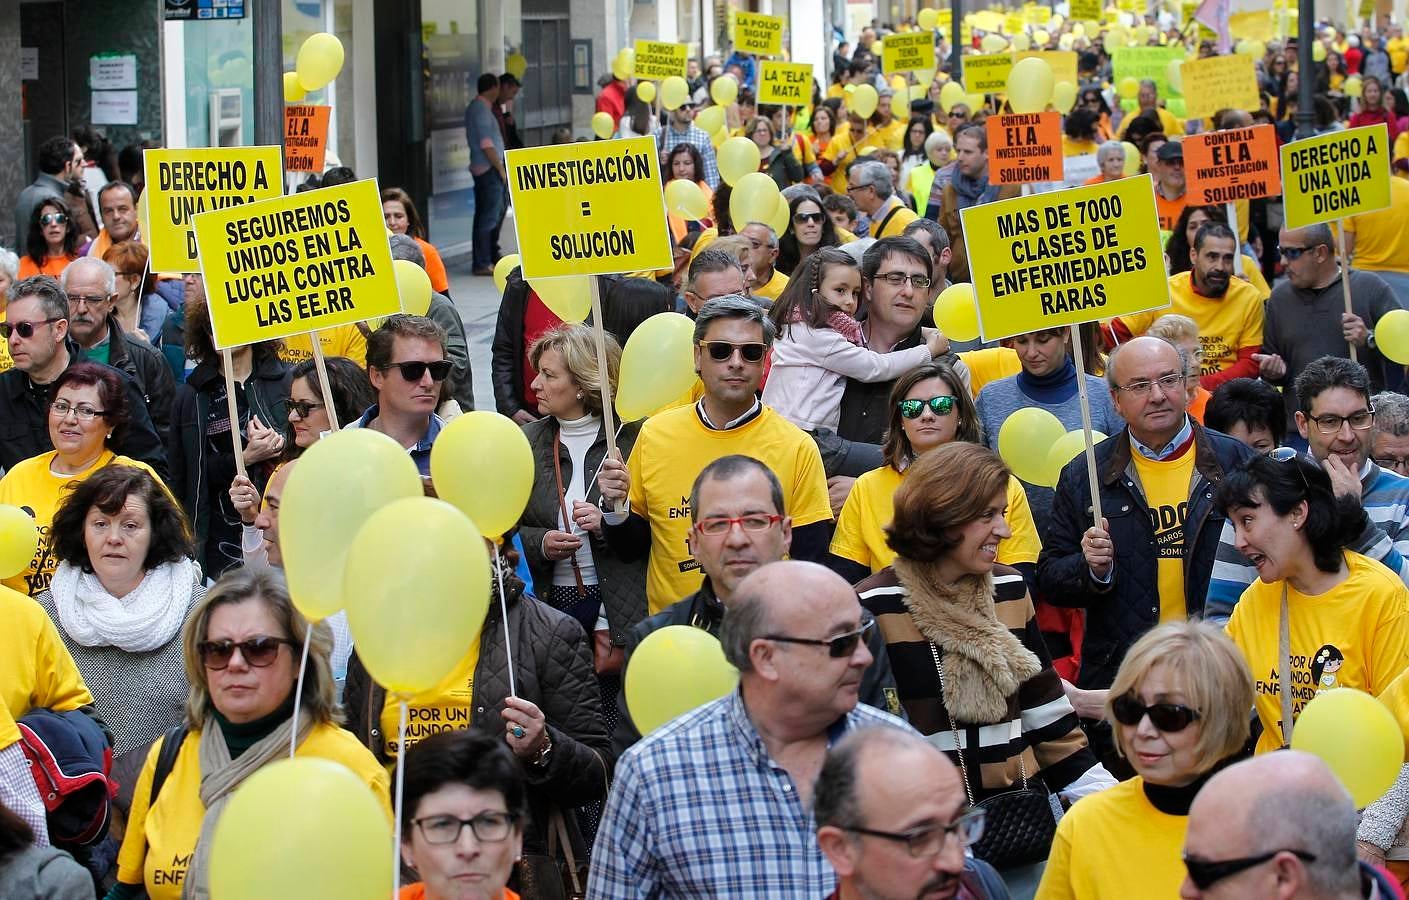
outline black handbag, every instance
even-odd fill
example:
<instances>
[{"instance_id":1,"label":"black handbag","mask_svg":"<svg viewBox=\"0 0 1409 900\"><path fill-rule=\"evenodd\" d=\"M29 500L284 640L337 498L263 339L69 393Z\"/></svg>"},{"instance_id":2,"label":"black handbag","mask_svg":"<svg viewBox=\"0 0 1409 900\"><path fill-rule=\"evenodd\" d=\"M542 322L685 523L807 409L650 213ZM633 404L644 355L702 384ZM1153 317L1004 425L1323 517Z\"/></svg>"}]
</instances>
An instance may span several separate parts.
<instances>
[{"instance_id":1,"label":"black handbag","mask_svg":"<svg viewBox=\"0 0 1409 900\"><path fill-rule=\"evenodd\" d=\"M971 848L973 855L1000 870L1039 862L1048 858L1061 812L1060 804L1039 778L1028 779L1023 756L1019 754L1021 786L993 795L975 804L959 734L953 716L949 715L964 788L970 807L985 809L985 823L982 836ZM931 650L939 678L942 704L945 678L943 665L937 646L931 641Z\"/></svg>"},{"instance_id":2,"label":"black handbag","mask_svg":"<svg viewBox=\"0 0 1409 900\"><path fill-rule=\"evenodd\" d=\"M577 863L562 811L555 807L550 814L547 853L526 853L514 867L519 895L526 900L584 900L588 867ZM565 860L561 861L557 858L556 845L561 839Z\"/></svg>"}]
</instances>

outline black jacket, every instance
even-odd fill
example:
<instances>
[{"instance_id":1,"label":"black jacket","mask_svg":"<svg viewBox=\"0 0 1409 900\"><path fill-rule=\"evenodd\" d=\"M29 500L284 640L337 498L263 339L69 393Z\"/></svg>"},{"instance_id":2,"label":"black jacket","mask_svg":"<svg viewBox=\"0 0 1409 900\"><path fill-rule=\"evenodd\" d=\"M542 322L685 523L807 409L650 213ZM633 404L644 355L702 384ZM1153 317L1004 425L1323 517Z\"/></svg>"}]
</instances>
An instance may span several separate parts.
<instances>
[{"instance_id":1,"label":"black jacket","mask_svg":"<svg viewBox=\"0 0 1409 900\"><path fill-rule=\"evenodd\" d=\"M557 439L557 419L548 417L524 426L535 461L533 488L525 510L519 521L518 528L533 581L541 595L552 585L555 563L542 554L542 539L549 530L559 530L560 510L552 453L557 452L564 486L572 479L572 463L567 450ZM628 631L647 614L645 589L646 567L643 559L627 561L616 555L602 537L592 537L591 548L612 642L616 646L626 645ZM604 428L599 427L598 437L586 454L586 481L591 482L585 502L600 505L601 496L594 476L608 451ZM622 424L616 439L623 460L628 458L640 428L640 421Z\"/></svg>"},{"instance_id":2,"label":"black jacket","mask_svg":"<svg viewBox=\"0 0 1409 900\"><path fill-rule=\"evenodd\" d=\"M53 449L48 430L49 387L32 385L26 372L14 368L0 375L0 466L8 470L20 461ZM166 480L168 474L167 453L153 423L142 389L130 376L118 369L126 386L130 416L127 432L122 441L113 443L111 449L116 453L148 464ZM65 345L71 364L84 358L76 342L69 340Z\"/></svg>"},{"instance_id":3,"label":"black jacket","mask_svg":"<svg viewBox=\"0 0 1409 900\"><path fill-rule=\"evenodd\" d=\"M565 811L606 797L612 756L600 706L599 692L587 639L578 621L524 594L522 582L511 575L505 575L509 632L512 636L516 695L537 705L544 714L552 749L542 770L524 763L531 817L525 831L525 850L541 852L546 846L548 817L553 804ZM481 632L479 657L474 670L473 709L469 726L503 737L506 729L501 714L509 692L504 623L495 591ZM380 720L388 692L371 678L355 651L350 659L343 700L348 728L383 763L387 762ZM575 844L582 844L574 815L564 815Z\"/></svg>"},{"instance_id":4,"label":"black jacket","mask_svg":"<svg viewBox=\"0 0 1409 900\"><path fill-rule=\"evenodd\" d=\"M109 354L108 365L125 373L134 381L143 395L155 430L164 447L169 448L171 415L175 389L175 379L164 357L148 342L124 332L115 315L110 313L107 317L109 333Z\"/></svg>"},{"instance_id":5,"label":"black jacket","mask_svg":"<svg viewBox=\"0 0 1409 900\"><path fill-rule=\"evenodd\" d=\"M1084 689L1104 689L1110 686L1128 648L1141 636L1159 623L1160 609L1155 534L1146 501L1135 478L1128 429L1095 447L1103 510L1116 554L1110 584L1101 584L1091 574L1081 549L1081 538L1093 522L1085 454L1078 456L1062 470L1056 489L1048 533L1044 535L1036 578L1048 602L1058 606L1086 608L1087 620L1078 686ZM1251 458L1254 451L1220 432L1206 430L1194 422L1195 474L1185 526L1185 599L1188 616L1201 616L1225 517L1213 507L1214 490L1224 474Z\"/></svg>"},{"instance_id":6,"label":"black jacket","mask_svg":"<svg viewBox=\"0 0 1409 900\"><path fill-rule=\"evenodd\" d=\"M707 576L700 590L636 624L629 633L625 647L627 663L637 646L652 632L671 625L688 625L703 629L717 638L720 633L725 609L714 593ZM875 659L867 669L859 686L859 702L881 709L903 719L907 717L901 705L890 666L884 638L879 627L872 627L867 637L867 645ZM618 714L616 729L612 737L613 752L617 757L641 738L629 714L623 688L617 696Z\"/></svg>"},{"instance_id":7,"label":"black jacket","mask_svg":"<svg viewBox=\"0 0 1409 900\"><path fill-rule=\"evenodd\" d=\"M497 412L510 417L522 409L537 415L536 409L529 409L523 379L524 347L524 316L527 308L529 288L528 283L522 278L521 269L516 267L509 273L499 309L491 349L491 378Z\"/></svg>"}]
</instances>

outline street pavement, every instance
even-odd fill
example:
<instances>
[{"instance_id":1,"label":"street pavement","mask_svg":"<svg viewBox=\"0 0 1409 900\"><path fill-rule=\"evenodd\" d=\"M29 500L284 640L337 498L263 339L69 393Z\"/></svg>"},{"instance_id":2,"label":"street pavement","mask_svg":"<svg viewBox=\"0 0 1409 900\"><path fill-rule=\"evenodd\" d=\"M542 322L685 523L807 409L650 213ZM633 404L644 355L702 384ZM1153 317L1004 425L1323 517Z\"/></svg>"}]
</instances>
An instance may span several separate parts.
<instances>
[{"instance_id":1,"label":"street pavement","mask_svg":"<svg viewBox=\"0 0 1409 900\"><path fill-rule=\"evenodd\" d=\"M470 256L446 260L452 299L461 315L465 327L470 353L476 410L495 410L490 374L491 348L501 296L491 276L473 276ZM513 213L511 209L501 229L501 251L506 254L517 252Z\"/></svg>"}]
</instances>

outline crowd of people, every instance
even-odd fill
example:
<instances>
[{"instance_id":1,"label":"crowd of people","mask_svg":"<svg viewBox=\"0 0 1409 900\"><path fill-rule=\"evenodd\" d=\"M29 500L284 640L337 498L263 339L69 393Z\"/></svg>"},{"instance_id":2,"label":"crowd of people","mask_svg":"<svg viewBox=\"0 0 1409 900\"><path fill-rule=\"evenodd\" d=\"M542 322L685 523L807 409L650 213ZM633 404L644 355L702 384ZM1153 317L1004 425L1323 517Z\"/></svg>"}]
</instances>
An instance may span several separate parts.
<instances>
[{"instance_id":1,"label":"crowd of people","mask_svg":"<svg viewBox=\"0 0 1409 900\"><path fill-rule=\"evenodd\" d=\"M607 77L597 104L619 136L655 136L664 178L698 185L710 208L697 220L671 210L672 268L602 279L602 347L592 326L560 319L518 267L506 273L489 360L495 410L523 428L535 475L526 507L495 550L514 572L495 582L481 632L440 685L407 700L411 725L399 735L400 697L368 671L343 614L310 624L283 578L279 509L303 452L338 428L372 428L403 446L433 497L431 450L450 419L474 408L469 343L442 260L409 193L389 186L380 194L393 256L424 267L434 291L427 311L218 352L202 277L152 273L136 214L142 186L116 172L86 189L85 143L61 136L41 146L38 178L16 201L17 252L0 254L0 501L33 517L39 547L0 592L0 896L169 900L210 895L214 826L245 780L290 752L348 767L392 821L392 777L404 780L399 826L406 898L861 897L1401 897L1409 879L1409 770L1362 811L1322 760L1289 748L1296 719L1320 693L1345 686L1378 696L1409 726L1409 409L1404 366L1379 351L1376 324L1409 303L1409 179L1392 177L1392 206L1330 226L1283 227L1280 197L1253 201L1236 211L1187 203L1181 138L1208 130L1292 122L1299 77L1315 78L1319 129L1383 123L1409 169L1408 42L1399 33L1318 31L1315 71L1299 73L1294 43L1269 43L1257 59L1263 106L1187 121L1147 82L1127 98L1114 83L1110 52L1132 27L1088 33L1066 22L1043 35L1080 56L1081 83L1063 120L1067 155L1094 157L1094 183L1149 173L1165 238L1169 308L1000 341L952 340L934 320L938 296L971 275L962 212L1021 192L989 181L985 117L1002 111L1001 96L952 98L947 67L902 89L881 77L875 27L835 47L830 85L802 107L757 105L758 59L690 60L688 102L662 113L627 79ZM624 677L643 641L674 625L714 635L739 687L654 729L634 719ZM465 118L476 197L472 272L490 275L499 260L517 77L484 74ZM608 414L623 379L622 349L646 318L674 310L689 317L695 383L675 401L636 422ZM1012 414L1032 408L1108 436L1045 484L1020 479L999 436ZM715 151L721 134L749 139L787 202L787 227L734 219ZM60 817L34 780L46 749L87 748L102 794L65 793ZM1185 38L1153 16L1139 40L1156 46ZM847 104L868 84L880 99L864 118ZM299 189L354 181L339 165ZM727 73L741 88L727 105L710 88ZM722 104L721 128L706 133L697 117Z\"/></svg>"}]
</instances>

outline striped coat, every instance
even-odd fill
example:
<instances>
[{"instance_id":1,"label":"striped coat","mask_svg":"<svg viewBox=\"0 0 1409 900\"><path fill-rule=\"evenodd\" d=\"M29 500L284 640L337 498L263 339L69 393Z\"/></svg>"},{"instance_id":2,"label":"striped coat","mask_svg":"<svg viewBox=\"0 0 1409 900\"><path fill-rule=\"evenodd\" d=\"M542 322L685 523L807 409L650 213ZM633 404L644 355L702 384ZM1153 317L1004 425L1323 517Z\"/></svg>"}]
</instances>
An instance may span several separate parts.
<instances>
[{"instance_id":1,"label":"striped coat","mask_svg":"<svg viewBox=\"0 0 1409 900\"><path fill-rule=\"evenodd\" d=\"M1057 793L1078 781L1099 763L1087 744L1073 708L1067 700L1037 625L1034 609L1020 572L1000 564L993 568L995 616L1040 660L1042 671L1025 681L1008 700L1009 715L1001 722L955 722L960 737L957 749L950 717L942 701L939 680L929 640L923 636L904 603L905 589L890 566L857 584L861 604L874 615L883 637L902 705L912 725L958 764L956 749L962 751L975 802L1021 784L1020 754L1029 778L1040 777L1049 789Z\"/></svg>"}]
</instances>

